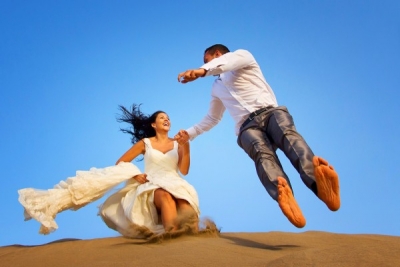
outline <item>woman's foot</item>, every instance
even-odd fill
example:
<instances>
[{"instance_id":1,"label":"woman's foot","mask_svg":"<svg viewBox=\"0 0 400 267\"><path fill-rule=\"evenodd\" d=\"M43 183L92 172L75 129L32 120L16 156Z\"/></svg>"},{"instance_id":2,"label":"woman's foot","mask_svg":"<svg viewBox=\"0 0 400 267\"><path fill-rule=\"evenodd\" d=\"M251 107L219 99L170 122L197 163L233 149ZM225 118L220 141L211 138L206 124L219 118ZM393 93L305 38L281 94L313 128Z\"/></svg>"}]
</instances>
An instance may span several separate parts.
<instances>
[{"instance_id":1,"label":"woman's foot","mask_svg":"<svg viewBox=\"0 0 400 267\"><path fill-rule=\"evenodd\" d=\"M180 212L176 220L176 224L177 224L179 229L183 229L185 232L189 233L194 234L198 233L199 229L199 219L196 213L192 210L186 210Z\"/></svg>"}]
</instances>

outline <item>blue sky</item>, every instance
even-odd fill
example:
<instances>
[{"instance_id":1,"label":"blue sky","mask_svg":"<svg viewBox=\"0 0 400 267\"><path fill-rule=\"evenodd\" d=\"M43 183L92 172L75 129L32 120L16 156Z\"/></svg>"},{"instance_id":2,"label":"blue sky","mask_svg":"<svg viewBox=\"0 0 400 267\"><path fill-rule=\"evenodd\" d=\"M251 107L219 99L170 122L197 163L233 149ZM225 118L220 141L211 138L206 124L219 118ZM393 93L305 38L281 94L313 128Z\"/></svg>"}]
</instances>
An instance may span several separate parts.
<instances>
[{"instance_id":1,"label":"blue sky","mask_svg":"<svg viewBox=\"0 0 400 267\"><path fill-rule=\"evenodd\" d=\"M251 51L260 65L267 80L275 92L279 104L287 106L294 118L298 130L305 138L315 153L327 159L339 173L343 207L338 212L331 212L302 183L299 176L284 156L280 154L284 168L291 180L296 198L307 220L306 228L298 229L290 224L259 182L251 159L237 146L233 121L227 112L220 124L191 143L192 160L190 173L186 178L198 191L202 216L212 217L223 232L281 232L326 231L335 233L400 235L399 194L400 182L399 153L399 121L400 1L232 1L16 1L2 0L0 4L0 112L2 144L0 149L2 177L0 200L4 207L0 221L0 246L15 244L30 245L42 244L64 238L92 239L119 235L107 227L97 215L97 208L104 198L76 211L66 211L57 216L58 230L47 236L38 235L39 224L35 221L23 222L23 207L18 202L17 189L29 187L47 190L60 181L75 175L75 171L110 166L130 147L130 137L118 130L125 125L117 123L118 105L142 104L145 114L164 109L172 120L171 136L199 121L207 112L213 78L209 77L184 85L177 82L178 72L202 66L202 55L205 48L216 43L223 43L233 50L243 48ZM142 168L144 162L133 162Z\"/></svg>"}]
</instances>

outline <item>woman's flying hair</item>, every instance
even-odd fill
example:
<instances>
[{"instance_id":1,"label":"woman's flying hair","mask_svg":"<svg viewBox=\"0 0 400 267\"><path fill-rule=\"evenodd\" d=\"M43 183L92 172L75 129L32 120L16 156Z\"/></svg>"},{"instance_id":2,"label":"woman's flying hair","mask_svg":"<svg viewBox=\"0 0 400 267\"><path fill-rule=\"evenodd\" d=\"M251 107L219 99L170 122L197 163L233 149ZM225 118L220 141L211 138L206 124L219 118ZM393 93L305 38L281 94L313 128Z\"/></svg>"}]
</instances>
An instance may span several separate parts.
<instances>
[{"instance_id":1,"label":"woman's flying hair","mask_svg":"<svg viewBox=\"0 0 400 267\"><path fill-rule=\"evenodd\" d=\"M131 134L131 143L134 144L144 138L152 137L156 135L155 129L150 125L155 122L156 118L159 113L166 113L160 110L155 112L150 116L145 114L141 112L140 108L141 104L137 105L134 103L129 111L125 106L119 105L119 110L123 113L117 117L117 122L125 122L131 125L130 127L125 129L121 128L120 130L125 133Z\"/></svg>"}]
</instances>

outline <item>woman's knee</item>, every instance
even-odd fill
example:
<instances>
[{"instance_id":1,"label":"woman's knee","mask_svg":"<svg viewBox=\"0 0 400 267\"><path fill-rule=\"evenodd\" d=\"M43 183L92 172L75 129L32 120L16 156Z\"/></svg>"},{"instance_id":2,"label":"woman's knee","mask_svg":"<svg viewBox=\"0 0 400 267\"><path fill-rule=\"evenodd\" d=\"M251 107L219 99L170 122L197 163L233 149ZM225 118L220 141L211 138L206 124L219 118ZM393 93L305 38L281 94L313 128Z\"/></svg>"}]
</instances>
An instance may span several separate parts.
<instances>
[{"instance_id":1,"label":"woman's knee","mask_svg":"<svg viewBox=\"0 0 400 267\"><path fill-rule=\"evenodd\" d=\"M154 195L156 202L157 200L164 201L173 201L173 197L169 192L165 190L160 188L161 189L156 189Z\"/></svg>"},{"instance_id":2,"label":"woman's knee","mask_svg":"<svg viewBox=\"0 0 400 267\"><path fill-rule=\"evenodd\" d=\"M187 201L183 199L176 199L177 205L180 207L186 207L190 206L191 208L191 206L188 201Z\"/></svg>"}]
</instances>

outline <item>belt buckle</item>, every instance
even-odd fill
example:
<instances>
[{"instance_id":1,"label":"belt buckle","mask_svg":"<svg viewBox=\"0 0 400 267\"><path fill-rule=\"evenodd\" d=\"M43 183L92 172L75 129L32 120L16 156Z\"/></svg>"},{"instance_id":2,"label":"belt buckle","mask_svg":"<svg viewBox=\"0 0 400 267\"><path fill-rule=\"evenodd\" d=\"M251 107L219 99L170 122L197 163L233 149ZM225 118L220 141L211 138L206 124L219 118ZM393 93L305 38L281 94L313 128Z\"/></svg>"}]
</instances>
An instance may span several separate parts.
<instances>
[{"instance_id":1,"label":"belt buckle","mask_svg":"<svg viewBox=\"0 0 400 267\"><path fill-rule=\"evenodd\" d=\"M251 113L249 117L248 118L249 121L252 121L254 118L268 109L268 107L263 107L265 108L262 108Z\"/></svg>"},{"instance_id":2,"label":"belt buckle","mask_svg":"<svg viewBox=\"0 0 400 267\"><path fill-rule=\"evenodd\" d=\"M255 111L251 113L250 112L249 120L251 121L258 115L257 110Z\"/></svg>"}]
</instances>

